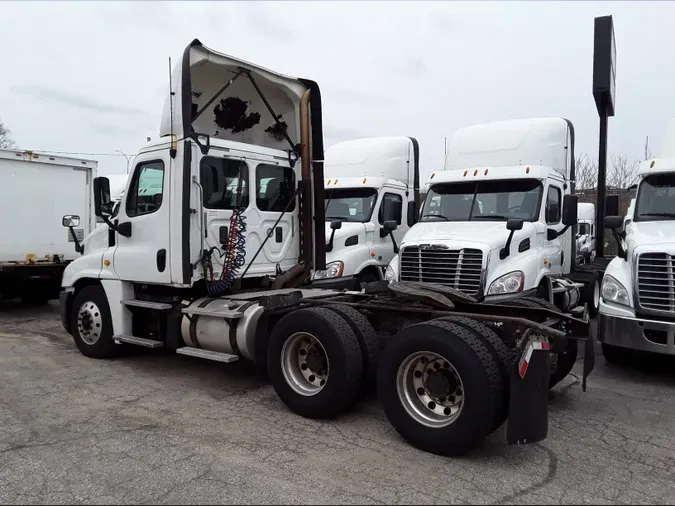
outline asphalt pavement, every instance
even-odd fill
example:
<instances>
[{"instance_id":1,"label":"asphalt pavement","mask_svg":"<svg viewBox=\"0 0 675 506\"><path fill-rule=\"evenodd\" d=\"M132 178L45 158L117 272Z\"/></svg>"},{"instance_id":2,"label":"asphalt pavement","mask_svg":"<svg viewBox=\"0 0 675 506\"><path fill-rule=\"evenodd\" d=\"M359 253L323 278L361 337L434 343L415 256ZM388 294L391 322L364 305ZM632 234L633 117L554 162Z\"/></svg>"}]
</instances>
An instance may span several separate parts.
<instances>
[{"instance_id":1,"label":"asphalt pavement","mask_svg":"<svg viewBox=\"0 0 675 506\"><path fill-rule=\"evenodd\" d=\"M477 452L460 459L443 458L419 451L404 442L388 423L378 403L372 399L361 402L352 411L332 421L311 421L294 415L278 399L264 377L240 364L213 363L190 357L148 353L112 360L92 360L81 355L60 325L57 304L32 310L9 304L0 307L0 503L62 504L85 503L186 503L195 504L266 503L359 504L382 503L481 503L500 504L675 503L675 360L619 368L606 365L600 353L586 393L580 387L581 362L577 363L572 375L551 391L549 436L543 443L518 447L505 445L505 426L492 435Z\"/></svg>"}]
</instances>

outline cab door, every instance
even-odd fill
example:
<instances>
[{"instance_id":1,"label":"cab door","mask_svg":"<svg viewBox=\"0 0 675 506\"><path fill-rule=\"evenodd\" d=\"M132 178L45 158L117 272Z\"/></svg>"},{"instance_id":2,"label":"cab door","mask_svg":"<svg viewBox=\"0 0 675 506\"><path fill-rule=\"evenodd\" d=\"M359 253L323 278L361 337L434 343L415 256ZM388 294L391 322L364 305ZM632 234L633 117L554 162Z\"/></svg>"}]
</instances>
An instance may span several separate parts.
<instances>
[{"instance_id":1,"label":"cab door","mask_svg":"<svg viewBox=\"0 0 675 506\"><path fill-rule=\"evenodd\" d=\"M571 240L572 236L570 230L564 236L560 236L550 239L548 229L559 232L565 227L562 223L562 201L563 191L561 185L556 182L551 182L546 191L546 196L544 200L544 221L545 225L543 241L544 249L544 257L547 262L548 272L553 275L560 275L564 272L564 267L563 263L568 264L571 262L571 258L564 258L566 250L568 255L572 251L571 247L567 248L563 248L564 239Z\"/></svg>"},{"instance_id":2,"label":"cab door","mask_svg":"<svg viewBox=\"0 0 675 506\"><path fill-rule=\"evenodd\" d=\"M374 246L373 251L380 264L384 265L388 265L395 255L391 238L388 234L384 236L384 231L383 226L385 221L395 221L397 224L397 229L392 232L397 245L400 245L404 235L407 230L407 223L404 219L403 212L405 197L404 191L389 187L384 187L381 192L381 196L377 210L377 218L374 237Z\"/></svg>"},{"instance_id":3,"label":"cab door","mask_svg":"<svg viewBox=\"0 0 675 506\"><path fill-rule=\"evenodd\" d=\"M170 173L171 159L165 150L140 154L136 159L136 164L130 180L128 191L119 208L117 219L118 225L130 229L129 237L115 232L115 243L112 259L112 267L115 273L120 279L134 282L166 284L171 283L170 254L170 191Z\"/></svg>"}]
</instances>

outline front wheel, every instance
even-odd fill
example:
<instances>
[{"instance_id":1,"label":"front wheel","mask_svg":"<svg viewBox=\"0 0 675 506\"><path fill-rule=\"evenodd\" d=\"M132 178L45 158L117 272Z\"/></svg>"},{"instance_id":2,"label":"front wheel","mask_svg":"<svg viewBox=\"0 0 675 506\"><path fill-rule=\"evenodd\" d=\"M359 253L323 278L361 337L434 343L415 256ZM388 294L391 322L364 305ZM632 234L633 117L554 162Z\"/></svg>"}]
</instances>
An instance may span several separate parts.
<instances>
[{"instance_id":1,"label":"front wheel","mask_svg":"<svg viewBox=\"0 0 675 506\"><path fill-rule=\"evenodd\" d=\"M93 358L108 358L117 355L119 348L113 340L112 320L106 295L104 289L100 286L87 286L77 293L73 302L71 317L71 333L80 352L86 356Z\"/></svg>"},{"instance_id":2,"label":"front wheel","mask_svg":"<svg viewBox=\"0 0 675 506\"><path fill-rule=\"evenodd\" d=\"M600 294L601 286L600 288L601 281L597 275L592 284L592 288L588 290L589 295L587 302L588 312L590 317L595 317L598 315L599 311Z\"/></svg>"},{"instance_id":3,"label":"front wheel","mask_svg":"<svg viewBox=\"0 0 675 506\"><path fill-rule=\"evenodd\" d=\"M388 420L404 439L421 450L442 455L462 455L477 447L493 429L496 415L503 405L504 387L498 364L488 349L474 333L459 325L448 321L433 320L403 328L385 348L378 371L378 394Z\"/></svg>"}]
</instances>

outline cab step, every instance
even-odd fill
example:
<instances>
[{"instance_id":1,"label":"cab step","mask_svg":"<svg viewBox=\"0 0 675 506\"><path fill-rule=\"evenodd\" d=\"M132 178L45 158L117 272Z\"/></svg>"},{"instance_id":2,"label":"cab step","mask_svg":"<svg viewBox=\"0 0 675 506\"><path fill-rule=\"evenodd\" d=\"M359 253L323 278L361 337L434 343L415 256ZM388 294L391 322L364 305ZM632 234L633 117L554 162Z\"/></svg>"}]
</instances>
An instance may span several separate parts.
<instances>
[{"instance_id":1,"label":"cab step","mask_svg":"<svg viewBox=\"0 0 675 506\"><path fill-rule=\"evenodd\" d=\"M191 356L226 363L231 363L239 360L239 356L215 351L185 346L177 349L176 353L184 355Z\"/></svg>"},{"instance_id":2,"label":"cab step","mask_svg":"<svg viewBox=\"0 0 675 506\"><path fill-rule=\"evenodd\" d=\"M182 313L189 315L206 316L224 318L234 319L238 319L242 317L243 313L237 311L229 310L214 310L206 308L195 308L190 307L182 309Z\"/></svg>"},{"instance_id":3,"label":"cab step","mask_svg":"<svg viewBox=\"0 0 675 506\"><path fill-rule=\"evenodd\" d=\"M172 304L164 303L134 299L128 300L122 301L122 305L129 306L138 307L151 309L158 310L168 310L172 309Z\"/></svg>"},{"instance_id":4,"label":"cab step","mask_svg":"<svg viewBox=\"0 0 675 506\"><path fill-rule=\"evenodd\" d=\"M149 348L159 348L164 346L163 342L155 340L140 337L129 335L114 335L113 337L114 341L122 343L130 344L144 347Z\"/></svg>"}]
</instances>

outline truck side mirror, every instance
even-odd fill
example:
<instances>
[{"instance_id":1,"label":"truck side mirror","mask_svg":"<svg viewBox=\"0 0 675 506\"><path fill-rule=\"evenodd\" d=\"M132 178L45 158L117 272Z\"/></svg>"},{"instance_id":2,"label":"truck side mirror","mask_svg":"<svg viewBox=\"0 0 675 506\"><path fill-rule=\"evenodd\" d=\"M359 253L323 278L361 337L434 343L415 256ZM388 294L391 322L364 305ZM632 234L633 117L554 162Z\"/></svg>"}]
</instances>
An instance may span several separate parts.
<instances>
[{"instance_id":1,"label":"truck side mirror","mask_svg":"<svg viewBox=\"0 0 675 506\"><path fill-rule=\"evenodd\" d=\"M517 231L522 229L524 224L524 220L520 218L509 218L506 225L507 230L513 231Z\"/></svg>"},{"instance_id":2,"label":"truck side mirror","mask_svg":"<svg viewBox=\"0 0 675 506\"><path fill-rule=\"evenodd\" d=\"M418 212L417 207L414 201L410 201L412 202L408 202L407 213L407 222L408 226L413 226L417 221L418 216Z\"/></svg>"},{"instance_id":3,"label":"truck side mirror","mask_svg":"<svg viewBox=\"0 0 675 506\"><path fill-rule=\"evenodd\" d=\"M382 233L383 231L385 235L381 236L383 237L388 234L391 238L393 246L394 253L398 254L399 250L392 232L397 229L397 222L394 220L388 220L383 223Z\"/></svg>"},{"instance_id":4,"label":"truck side mirror","mask_svg":"<svg viewBox=\"0 0 675 506\"><path fill-rule=\"evenodd\" d=\"M510 247L513 235L517 231L522 229L525 221L521 218L511 218L507 220L506 227L510 232L505 245L500 251L500 259L506 259L510 254Z\"/></svg>"},{"instance_id":5,"label":"truck side mirror","mask_svg":"<svg viewBox=\"0 0 675 506\"><path fill-rule=\"evenodd\" d=\"M338 219L331 221L330 226L331 230L331 234L328 242L325 249L326 252L331 252L333 248L333 242L336 229L337 230L341 229L342 227L342 220Z\"/></svg>"},{"instance_id":6,"label":"truck side mirror","mask_svg":"<svg viewBox=\"0 0 675 506\"><path fill-rule=\"evenodd\" d=\"M622 259L627 260L626 252L621 244L622 234L621 230L623 226L623 217L614 215L612 216L606 216L604 219L604 224L605 228L613 230L611 231L616 241L618 250L618 256Z\"/></svg>"},{"instance_id":7,"label":"truck side mirror","mask_svg":"<svg viewBox=\"0 0 675 506\"><path fill-rule=\"evenodd\" d=\"M605 228L614 230L619 229L623 226L623 217L619 216L613 215L611 216L605 216L604 222Z\"/></svg>"},{"instance_id":8,"label":"truck side mirror","mask_svg":"<svg viewBox=\"0 0 675 506\"><path fill-rule=\"evenodd\" d=\"M620 214L619 209L619 195L608 195L605 200L605 216L617 216Z\"/></svg>"},{"instance_id":9,"label":"truck side mirror","mask_svg":"<svg viewBox=\"0 0 675 506\"><path fill-rule=\"evenodd\" d=\"M562 220L563 224L567 227L576 225L578 222L578 199L577 195L566 194L563 199L563 213Z\"/></svg>"},{"instance_id":10,"label":"truck side mirror","mask_svg":"<svg viewBox=\"0 0 675 506\"><path fill-rule=\"evenodd\" d=\"M77 227L79 226L80 222L80 217L77 215L66 215L62 217L62 226L66 228Z\"/></svg>"},{"instance_id":11,"label":"truck side mirror","mask_svg":"<svg viewBox=\"0 0 675 506\"><path fill-rule=\"evenodd\" d=\"M112 210L112 204L110 192L110 183L108 177L97 177L93 179L94 199L94 210L96 216L100 216L109 215Z\"/></svg>"}]
</instances>

